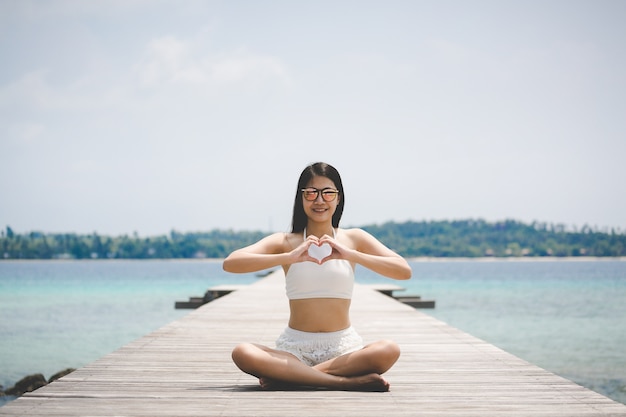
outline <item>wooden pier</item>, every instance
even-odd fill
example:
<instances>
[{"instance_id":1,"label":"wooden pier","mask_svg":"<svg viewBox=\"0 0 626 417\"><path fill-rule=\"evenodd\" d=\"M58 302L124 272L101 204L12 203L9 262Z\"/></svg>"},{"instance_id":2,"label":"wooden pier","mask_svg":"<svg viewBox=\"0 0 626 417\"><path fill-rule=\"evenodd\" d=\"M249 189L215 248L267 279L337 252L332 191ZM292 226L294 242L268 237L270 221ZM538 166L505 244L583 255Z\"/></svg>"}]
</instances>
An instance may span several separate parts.
<instances>
[{"instance_id":1,"label":"wooden pier","mask_svg":"<svg viewBox=\"0 0 626 417\"><path fill-rule=\"evenodd\" d=\"M206 304L182 318L46 386L0 408L1 416L298 416L386 416L626 416L625 406L522 360L504 351L365 286L355 287L352 311L353 324L366 341L388 338L396 340L402 348L401 358L385 376L391 384L391 391L386 393L345 392L308 389L285 391L261 391L255 379L239 371L230 360L231 349L239 342L248 341L271 345L285 326L288 311L282 272L276 272L258 282Z\"/></svg>"}]
</instances>

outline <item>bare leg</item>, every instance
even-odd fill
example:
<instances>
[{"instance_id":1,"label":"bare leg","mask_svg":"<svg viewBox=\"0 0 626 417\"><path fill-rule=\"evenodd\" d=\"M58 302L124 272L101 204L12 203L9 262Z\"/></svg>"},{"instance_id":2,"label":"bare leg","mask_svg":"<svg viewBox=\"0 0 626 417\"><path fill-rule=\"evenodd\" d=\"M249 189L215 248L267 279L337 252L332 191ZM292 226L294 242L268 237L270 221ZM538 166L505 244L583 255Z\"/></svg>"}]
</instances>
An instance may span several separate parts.
<instances>
[{"instance_id":1,"label":"bare leg","mask_svg":"<svg viewBox=\"0 0 626 417\"><path fill-rule=\"evenodd\" d=\"M352 376L365 375L371 373L382 374L391 368L398 359L400 355L400 351L399 347L395 342L387 340L382 340L367 345L362 349L327 361L315 366L314 368L326 373L339 376Z\"/></svg>"},{"instance_id":2,"label":"bare leg","mask_svg":"<svg viewBox=\"0 0 626 417\"><path fill-rule=\"evenodd\" d=\"M243 371L260 379L263 387L263 381L275 381L300 386L308 386L344 390L375 391L385 391L389 390L389 384L377 373L355 376L337 376L306 365L291 354L255 344L245 343L237 346L232 353L233 362Z\"/></svg>"}]
</instances>

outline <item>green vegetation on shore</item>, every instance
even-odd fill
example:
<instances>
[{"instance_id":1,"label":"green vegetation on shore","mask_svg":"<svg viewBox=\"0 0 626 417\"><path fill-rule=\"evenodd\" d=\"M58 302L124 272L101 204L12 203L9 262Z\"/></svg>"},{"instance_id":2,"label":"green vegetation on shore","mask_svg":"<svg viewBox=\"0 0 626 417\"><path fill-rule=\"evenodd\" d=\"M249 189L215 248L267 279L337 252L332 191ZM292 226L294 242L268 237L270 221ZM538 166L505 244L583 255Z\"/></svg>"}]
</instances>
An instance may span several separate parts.
<instances>
[{"instance_id":1,"label":"green vegetation on shore","mask_svg":"<svg viewBox=\"0 0 626 417\"><path fill-rule=\"evenodd\" d=\"M581 230L569 231L564 226L539 223L526 224L512 220L491 223L483 220L461 220L455 221L390 222L380 225L373 225L361 227L405 257L482 257L486 256L503 257L549 257L584 256L607 257L626 256L626 235L620 231L600 231L585 226ZM215 230L208 232L182 233L173 231L168 235L145 237L123 235L115 237L101 236L96 233L85 235L71 234L48 234L41 232L17 234L8 225L5 231L0 231L0 259L154 259L223 258L233 250L251 244L268 234L260 231L243 231Z\"/></svg>"}]
</instances>

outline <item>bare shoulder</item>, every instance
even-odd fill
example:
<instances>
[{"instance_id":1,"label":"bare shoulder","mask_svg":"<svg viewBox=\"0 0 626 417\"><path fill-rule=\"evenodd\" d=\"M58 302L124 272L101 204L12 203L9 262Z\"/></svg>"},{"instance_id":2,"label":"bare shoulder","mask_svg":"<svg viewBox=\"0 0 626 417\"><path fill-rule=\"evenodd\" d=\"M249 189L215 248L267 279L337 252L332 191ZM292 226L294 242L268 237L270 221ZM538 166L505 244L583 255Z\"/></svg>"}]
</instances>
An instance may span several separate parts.
<instances>
[{"instance_id":1,"label":"bare shoulder","mask_svg":"<svg viewBox=\"0 0 626 417\"><path fill-rule=\"evenodd\" d=\"M365 239L373 237L373 236L364 230L360 228L352 228L348 229L340 229L342 233L344 233L346 237L350 238L351 239Z\"/></svg>"},{"instance_id":2,"label":"bare shoulder","mask_svg":"<svg viewBox=\"0 0 626 417\"><path fill-rule=\"evenodd\" d=\"M285 252L293 250L295 248L303 242L303 237L301 233L280 233L282 236L283 251Z\"/></svg>"},{"instance_id":3,"label":"bare shoulder","mask_svg":"<svg viewBox=\"0 0 626 417\"><path fill-rule=\"evenodd\" d=\"M256 253L283 253L293 249L292 244L295 240L293 233L277 232L266 236L257 242L241 250Z\"/></svg>"},{"instance_id":4,"label":"bare shoulder","mask_svg":"<svg viewBox=\"0 0 626 417\"><path fill-rule=\"evenodd\" d=\"M364 230L359 228L351 228L349 229L340 229L339 237L343 235L345 239L351 243L353 247L357 247L361 246L365 243L375 241L377 240L370 234Z\"/></svg>"},{"instance_id":5,"label":"bare shoulder","mask_svg":"<svg viewBox=\"0 0 626 417\"><path fill-rule=\"evenodd\" d=\"M393 252L389 249L374 236L365 230L358 228L353 228L349 229L342 229L348 242L350 242L351 247L362 252L374 254L389 254Z\"/></svg>"}]
</instances>

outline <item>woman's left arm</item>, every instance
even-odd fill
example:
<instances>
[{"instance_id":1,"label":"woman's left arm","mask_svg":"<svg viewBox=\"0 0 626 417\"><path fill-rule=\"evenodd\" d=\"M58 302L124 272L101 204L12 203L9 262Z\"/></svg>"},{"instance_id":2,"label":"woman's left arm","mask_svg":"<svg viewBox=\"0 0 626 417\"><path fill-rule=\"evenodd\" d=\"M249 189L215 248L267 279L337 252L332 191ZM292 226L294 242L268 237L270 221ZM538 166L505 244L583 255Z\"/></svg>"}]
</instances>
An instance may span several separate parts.
<instances>
[{"instance_id":1,"label":"woman's left arm","mask_svg":"<svg viewBox=\"0 0 626 417\"><path fill-rule=\"evenodd\" d=\"M352 242L353 249L348 248L335 240L332 245L338 253L338 257L360 265L386 277L399 280L406 280L411 278L412 271L407 261L402 257L384 245L370 234L361 229L351 229L345 231Z\"/></svg>"}]
</instances>

